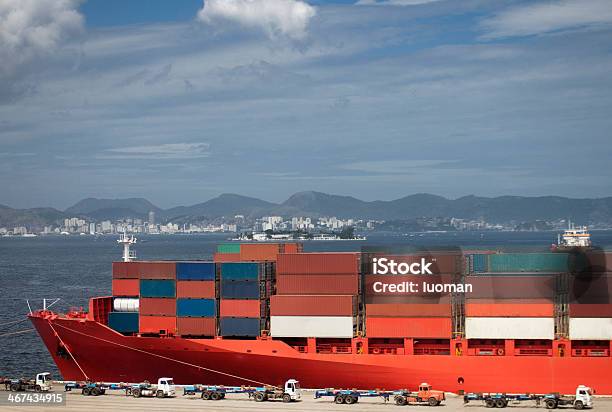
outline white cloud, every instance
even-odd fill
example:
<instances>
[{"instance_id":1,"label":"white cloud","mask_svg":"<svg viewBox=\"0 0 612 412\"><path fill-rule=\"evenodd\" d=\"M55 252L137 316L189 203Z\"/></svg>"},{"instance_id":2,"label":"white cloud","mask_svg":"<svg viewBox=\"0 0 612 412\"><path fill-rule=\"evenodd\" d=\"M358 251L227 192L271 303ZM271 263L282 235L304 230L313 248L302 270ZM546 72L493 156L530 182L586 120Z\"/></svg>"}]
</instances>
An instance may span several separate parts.
<instances>
[{"instance_id":1,"label":"white cloud","mask_svg":"<svg viewBox=\"0 0 612 412\"><path fill-rule=\"evenodd\" d=\"M51 55L67 38L80 32L83 28L83 18L77 9L80 0L0 0L0 63L0 77L12 74L25 64L38 57Z\"/></svg>"},{"instance_id":2,"label":"white cloud","mask_svg":"<svg viewBox=\"0 0 612 412\"><path fill-rule=\"evenodd\" d=\"M360 5L379 5L384 6L382 5L399 6L409 6L418 5L436 2L441 0L360 0L355 4Z\"/></svg>"},{"instance_id":3,"label":"white cloud","mask_svg":"<svg viewBox=\"0 0 612 412\"><path fill-rule=\"evenodd\" d=\"M107 154L99 156L98 158L105 159L188 159L208 157L210 144L206 143L175 143L168 144L141 146L136 146L110 149L106 150Z\"/></svg>"},{"instance_id":4,"label":"white cloud","mask_svg":"<svg viewBox=\"0 0 612 412\"><path fill-rule=\"evenodd\" d=\"M518 36L525 36L576 28L612 23L612 0L563 0L565 1L549 2L541 4L532 4L511 8L483 21L481 25L485 30L484 39Z\"/></svg>"},{"instance_id":5,"label":"white cloud","mask_svg":"<svg viewBox=\"0 0 612 412\"><path fill-rule=\"evenodd\" d=\"M282 35L295 39L301 39L306 36L308 23L316 15L316 9L308 4L300 0L205 0L203 8L198 13L197 17L201 22L210 23L221 21L234 21L246 27L259 29L265 31L270 38Z\"/></svg>"}]
</instances>

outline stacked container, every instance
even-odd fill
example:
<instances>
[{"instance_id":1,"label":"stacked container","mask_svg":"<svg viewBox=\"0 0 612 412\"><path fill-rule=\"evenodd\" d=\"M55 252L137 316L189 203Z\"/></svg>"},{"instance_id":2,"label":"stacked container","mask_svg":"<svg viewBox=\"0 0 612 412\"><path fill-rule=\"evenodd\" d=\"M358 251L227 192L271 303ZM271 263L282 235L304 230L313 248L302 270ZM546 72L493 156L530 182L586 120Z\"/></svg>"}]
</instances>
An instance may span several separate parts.
<instances>
[{"instance_id":1,"label":"stacked container","mask_svg":"<svg viewBox=\"0 0 612 412\"><path fill-rule=\"evenodd\" d=\"M270 304L271 335L278 337L353 338L355 330L358 305L359 281L359 255L355 253L286 253L278 255L276 282L276 295L271 297Z\"/></svg>"},{"instance_id":2,"label":"stacked container","mask_svg":"<svg viewBox=\"0 0 612 412\"><path fill-rule=\"evenodd\" d=\"M116 331L127 334L139 332L139 298L140 292L138 263L134 262L114 262L112 266L112 295L114 296L112 304L112 310L108 315L108 326Z\"/></svg>"},{"instance_id":3,"label":"stacked container","mask_svg":"<svg viewBox=\"0 0 612 412\"><path fill-rule=\"evenodd\" d=\"M465 282L472 285L473 293L466 294L465 315L465 331L467 339L512 339L535 340L551 340L555 338L555 299L557 292L557 283L560 273L568 272L569 264L569 255L561 253L520 253L516 254L483 254L469 256L471 274Z\"/></svg>"},{"instance_id":4,"label":"stacked container","mask_svg":"<svg viewBox=\"0 0 612 412\"><path fill-rule=\"evenodd\" d=\"M176 262L137 262L139 282L140 286L140 305L139 332L142 334L176 334Z\"/></svg>"},{"instance_id":5,"label":"stacked container","mask_svg":"<svg viewBox=\"0 0 612 412\"><path fill-rule=\"evenodd\" d=\"M271 263L253 262L225 262L219 264L220 284L220 299L219 303L220 319L220 336L259 336L261 329L267 329L266 319L267 315L266 309L269 301L273 265Z\"/></svg>"},{"instance_id":6,"label":"stacked container","mask_svg":"<svg viewBox=\"0 0 612 412\"><path fill-rule=\"evenodd\" d=\"M224 262L253 261L258 262L267 261L276 262L278 254L287 253L301 253L303 248L301 243L266 243L230 243L218 245L217 252L214 256L214 262Z\"/></svg>"},{"instance_id":7,"label":"stacked container","mask_svg":"<svg viewBox=\"0 0 612 412\"><path fill-rule=\"evenodd\" d=\"M609 341L612 337L612 252L592 252L576 256L576 272L569 276L569 336L571 340Z\"/></svg>"},{"instance_id":8,"label":"stacked container","mask_svg":"<svg viewBox=\"0 0 612 412\"><path fill-rule=\"evenodd\" d=\"M176 300L177 334L184 336L215 336L217 329L217 308L215 280L216 276L216 264L212 262L199 262L177 262L176 267Z\"/></svg>"},{"instance_id":9,"label":"stacked container","mask_svg":"<svg viewBox=\"0 0 612 412\"><path fill-rule=\"evenodd\" d=\"M431 284L445 284L456 283L462 271L462 259L460 254L451 253L445 254L413 254L391 255L377 253L364 255L364 276L365 324L366 335L370 338L408 338L431 339L450 339L453 331L452 320L452 301L450 293L424 293L422 283L425 281ZM382 275L373 273L373 258L386 258L397 263L427 265L432 274L403 275L389 274ZM381 285L393 285L404 284L412 282L415 286L415 292L398 292L387 289L383 290Z\"/></svg>"}]
</instances>

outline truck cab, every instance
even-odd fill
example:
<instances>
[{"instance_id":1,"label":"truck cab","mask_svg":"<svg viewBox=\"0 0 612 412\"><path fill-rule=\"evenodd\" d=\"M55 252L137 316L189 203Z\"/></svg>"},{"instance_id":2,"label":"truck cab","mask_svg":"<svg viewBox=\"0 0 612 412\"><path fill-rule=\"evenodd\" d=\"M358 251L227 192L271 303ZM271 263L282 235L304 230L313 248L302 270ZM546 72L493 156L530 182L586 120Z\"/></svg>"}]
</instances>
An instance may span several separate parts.
<instances>
[{"instance_id":1,"label":"truck cab","mask_svg":"<svg viewBox=\"0 0 612 412\"><path fill-rule=\"evenodd\" d=\"M176 387L172 378L167 377L163 377L158 379L157 389L157 393L162 392L164 397L172 397L176 396Z\"/></svg>"},{"instance_id":2,"label":"truck cab","mask_svg":"<svg viewBox=\"0 0 612 412\"><path fill-rule=\"evenodd\" d=\"M443 391L433 390L431 385L427 383L421 383L418 388L417 399L423 402L427 402L431 406L438 406L441 402L445 400L445 395Z\"/></svg>"},{"instance_id":3,"label":"truck cab","mask_svg":"<svg viewBox=\"0 0 612 412\"><path fill-rule=\"evenodd\" d=\"M579 385L576 390L574 405L574 409L593 408L593 403L592 394L593 392L591 388L584 385Z\"/></svg>"},{"instance_id":4,"label":"truck cab","mask_svg":"<svg viewBox=\"0 0 612 412\"><path fill-rule=\"evenodd\" d=\"M52 389L52 385L51 374L47 372L43 373L41 373L37 374L35 380L36 386L36 390L46 392L51 390Z\"/></svg>"},{"instance_id":5,"label":"truck cab","mask_svg":"<svg viewBox=\"0 0 612 412\"><path fill-rule=\"evenodd\" d=\"M302 399L301 398L301 389L298 381L294 379L290 379L285 382L284 389L284 395L289 395L289 397L290 401L294 401ZM285 396L282 398L285 399Z\"/></svg>"}]
</instances>

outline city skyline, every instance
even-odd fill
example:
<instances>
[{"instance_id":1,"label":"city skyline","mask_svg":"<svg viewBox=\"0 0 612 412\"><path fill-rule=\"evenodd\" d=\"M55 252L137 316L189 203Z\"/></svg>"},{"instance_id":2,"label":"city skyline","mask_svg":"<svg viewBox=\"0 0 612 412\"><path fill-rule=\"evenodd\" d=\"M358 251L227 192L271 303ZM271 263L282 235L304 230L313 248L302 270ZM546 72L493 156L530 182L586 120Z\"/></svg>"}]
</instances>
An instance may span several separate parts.
<instances>
[{"instance_id":1,"label":"city skyline","mask_svg":"<svg viewBox=\"0 0 612 412\"><path fill-rule=\"evenodd\" d=\"M408 193L432 193L446 197L515 195L528 196L560 195L575 198L598 198L612 195L609 132L612 127L612 51L608 48L612 27L612 5L604 0L523 1L386 0L333 1L269 0L270 7L251 7L265 0L232 0L184 1L180 6L164 1L71 0L9 1L0 17L0 127L0 203L19 208L47 206L63 209L86 196L106 198L144 197L163 208L201 202L223 193L236 193L279 203L295 191L310 190L348 195L366 200L389 199Z\"/></svg>"}]
</instances>

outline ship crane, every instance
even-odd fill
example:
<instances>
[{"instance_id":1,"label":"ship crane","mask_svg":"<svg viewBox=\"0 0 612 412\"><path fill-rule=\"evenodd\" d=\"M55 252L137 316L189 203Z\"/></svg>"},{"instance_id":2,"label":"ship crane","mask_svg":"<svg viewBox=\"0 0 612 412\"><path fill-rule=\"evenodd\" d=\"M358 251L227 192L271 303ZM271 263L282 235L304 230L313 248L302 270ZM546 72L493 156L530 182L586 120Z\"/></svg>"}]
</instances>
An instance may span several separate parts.
<instances>
[{"instance_id":1,"label":"ship crane","mask_svg":"<svg viewBox=\"0 0 612 412\"><path fill-rule=\"evenodd\" d=\"M128 236L124 231L120 236L120 237L117 241L118 243L123 245L123 256L122 258L124 262L128 262L132 261L136 259L136 253L129 248L138 241L133 235Z\"/></svg>"}]
</instances>

